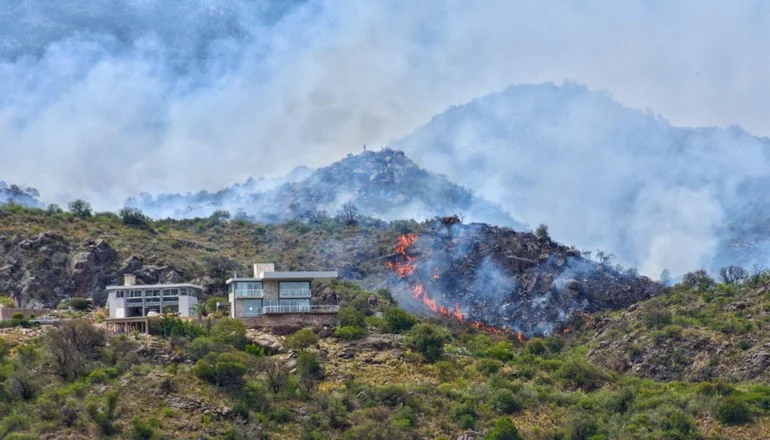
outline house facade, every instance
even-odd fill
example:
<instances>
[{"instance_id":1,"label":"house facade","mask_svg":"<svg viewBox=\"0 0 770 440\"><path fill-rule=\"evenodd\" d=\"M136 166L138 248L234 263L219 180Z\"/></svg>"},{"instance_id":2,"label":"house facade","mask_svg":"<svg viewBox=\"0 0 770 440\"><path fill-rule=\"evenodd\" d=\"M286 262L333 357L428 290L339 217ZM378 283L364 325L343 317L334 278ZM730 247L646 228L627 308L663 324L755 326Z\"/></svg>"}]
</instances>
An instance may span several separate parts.
<instances>
[{"instance_id":1,"label":"house facade","mask_svg":"<svg viewBox=\"0 0 770 440\"><path fill-rule=\"evenodd\" d=\"M338 306L318 305L313 304L314 283L333 280L338 277L337 271L303 271L285 272L275 271L274 263L269 264L255 264L253 277L247 278L234 277L226 281L229 288L230 313L232 318L254 318L267 315L325 313L337 313Z\"/></svg>"},{"instance_id":2,"label":"house facade","mask_svg":"<svg viewBox=\"0 0 770 440\"><path fill-rule=\"evenodd\" d=\"M150 312L160 313L164 312L177 313L183 317L196 317L195 306L203 292L203 286L188 283L178 284L136 285L136 278L131 275L125 275L123 286L108 286L106 289L108 293L107 304L111 318L123 318L146 317Z\"/></svg>"}]
</instances>

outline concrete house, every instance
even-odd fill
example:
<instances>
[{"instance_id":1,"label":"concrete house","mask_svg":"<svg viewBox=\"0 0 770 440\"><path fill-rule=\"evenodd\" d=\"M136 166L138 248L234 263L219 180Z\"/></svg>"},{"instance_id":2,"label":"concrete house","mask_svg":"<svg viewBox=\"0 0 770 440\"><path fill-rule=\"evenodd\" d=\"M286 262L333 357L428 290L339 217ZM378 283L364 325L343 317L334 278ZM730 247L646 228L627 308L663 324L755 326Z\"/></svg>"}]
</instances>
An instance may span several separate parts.
<instances>
[{"instance_id":1,"label":"concrete house","mask_svg":"<svg viewBox=\"0 0 770 440\"><path fill-rule=\"evenodd\" d=\"M298 314L335 314L340 309L336 305L313 305L314 283L336 279L338 275L337 271L306 271L284 272L275 271L274 264L255 264L253 278L243 278L237 277L226 280L229 287L230 314L234 318L252 318L273 315Z\"/></svg>"},{"instance_id":2,"label":"concrete house","mask_svg":"<svg viewBox=\"0 0 770 440\"><path fill-rule=\"evenodd\" d=\"M177 313L183 317L191 317L195 316L194 308L203 292L203 287L195 284L169 284L147 285L136 285L136 278L132 275L124 275L124 286L110 286L106 288L108 293L107 304L111 318L123 318L146 317L151 312L160 313L166 311Z\"/></svg>"}]
</instances>

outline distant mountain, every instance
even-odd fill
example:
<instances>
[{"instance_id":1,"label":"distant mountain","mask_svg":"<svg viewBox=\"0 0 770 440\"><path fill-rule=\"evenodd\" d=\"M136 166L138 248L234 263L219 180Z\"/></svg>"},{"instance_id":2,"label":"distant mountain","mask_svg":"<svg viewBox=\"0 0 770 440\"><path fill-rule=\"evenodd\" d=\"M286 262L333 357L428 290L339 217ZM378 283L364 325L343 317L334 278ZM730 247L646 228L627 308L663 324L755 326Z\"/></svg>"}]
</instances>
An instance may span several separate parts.
<instances>
[{"instance_id":1,"label":"distant mountain","mask_svg":"<svg viewBox=\"0 0 770 440\"><path fill-rule=\"evenodd\" d=\"M16 185L10 185L0 180L0 205L13 203L28 207L42 208L44 205L39 200L39 194L37 190L33 188L22 188Z\"/></svg>"},{"instance_id":2,"label":"distant mountain","mask_svg":"<svg viewBox=\"0 0 770 440\"><path fill-rule=\"evenodd\" d=\"M127 205L138 207L153 217L169 217L178 218L209 215L216 210L229 210L234 214L265 222L274 222L320 212L332 215L345 203L350 202L364 215L388 220L401 219L421 219L459 214L467 221L486 222L515 228L521 230L527 227L512 218L505 210L477 196L470 190L451 182L445 177L425 171L399 151L384 148L380 151L366 151L358 155L351 154L339 161L314 171L304 168L296 170L284 178L272 181L273 185L252 180L243 185L237 185L215 193L203 192L185 195L163 194L156 197L146 195L127 201Z\"/></svg>"},{"instance_id":3,"label":"distant mountain","mask_svg":"<svg viewBox=\"0 0 770 440\"><path fill-rule=\"evenodd\" d=\"M560 86L549 84L515 86L447 110L391 147L403 150L428 170L445 174L452 180L477 191L483 198L499 204L516 218L531 224L547 223L554 238L587 249L601 249L614 252L623 264L636 266L644 273L656 277L665 267L675 274L701 267L713 267L733 263L770 265L768 236L758 226L766 223L770 213L770 140L754 136L739 128L677 128L656 114L626 108L606 94L592 91L581 85L567 84Z\"/></svg>"}]
</instances>

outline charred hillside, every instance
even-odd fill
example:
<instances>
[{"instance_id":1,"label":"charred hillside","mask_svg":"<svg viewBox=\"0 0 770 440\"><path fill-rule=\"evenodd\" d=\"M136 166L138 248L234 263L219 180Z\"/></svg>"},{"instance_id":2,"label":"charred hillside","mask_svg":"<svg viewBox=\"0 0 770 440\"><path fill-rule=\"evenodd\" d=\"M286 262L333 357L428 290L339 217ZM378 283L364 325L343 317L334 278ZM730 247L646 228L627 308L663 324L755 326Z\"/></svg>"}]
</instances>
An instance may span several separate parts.
<instances>
[{"instance_id":1,"label":"charred hillside","mask_svg":"<svg viewBox=\"0 0 770 440\"><path fill-rule=\"evenodd\" d=\"M274 224L256 224L244 221L226 221L220 218L157 221L141 228L124 226L118 216L101 214L85 219L33 209L0 210L0 296L12 296L20 305L52 307L67 296L86 296L101 301L105 285L118 282L123 274L134 274L143 283L191 281L204 285L210 295L224 293L224 281L235 271L246 272L249 265L257 261L274 261L281 270L311 270L338 269L344 279L357 281L370 290L388 288L404 306L427 316L442 314L442 309L460 312L461 319L529 335L564 329L579 312L622 307L655 295L660 287L650 280L622 274L609 267L582 257L577 250L557 243L545 236L481 224L463 225L454 217L423 222L362 220L353 226L331 219L306 224L295 220ZM408 246L398 246L404 236L416 237ZM336 302L333 291L323 297L323 301ZM402 274L393 267L409 267Z\"/></svg>"},{"instance_id":2,"label":"charred hillside","mask_svg":"<svg viewBox=\"0 0 770 440\"><path fill-rule=\"evenodd\" d=\"M410 218L422 219L459 213L469 220L505 225L520 229L524 227L501 208L477 196L470 190L450 181L445 177L428 172L417 165L402 152L385 148L379 151L366 151L357 155L351 154L339 161L314 171L300 167L284 178L269 180L251 180L243 185L237 185L215 193L200 192L194 195L163 194L156 197L146 195L127 201L128 205L135 206L154 217L186 218L209 215L217 210L225 209L256 222L278 222L293 218L333 216L344 203L352 203L362 215L387 220Z\"/></svg>"}]
</instances>

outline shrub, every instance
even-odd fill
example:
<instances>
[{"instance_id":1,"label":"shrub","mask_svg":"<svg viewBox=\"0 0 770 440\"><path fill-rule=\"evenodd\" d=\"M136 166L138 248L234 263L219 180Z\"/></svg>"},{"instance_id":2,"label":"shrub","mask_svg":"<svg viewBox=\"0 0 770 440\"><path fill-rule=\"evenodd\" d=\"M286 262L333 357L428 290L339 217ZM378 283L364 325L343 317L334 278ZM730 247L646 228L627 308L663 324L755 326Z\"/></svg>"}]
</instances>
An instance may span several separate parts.
<instances>
[{"instance_id":1,"label":"shrub","mask_svg":"<svg viewBox=\"0 0 770 440\"><path fill-rule=\"evenodd\" d=\"M103 435L110 436L119 432L119 428L115 423L117 406L119 397L117 392L113 391L106 394L105 404L103 409L99 409L96 403L92 402L86 406L86 412L94 423L99 427Z\"/></svg>"},{"instance_id":2,"label":"shrub","mask_svg":"<svg viewBox=\"0 0 770 440\"><path fill-rule=\"evenodd\" d=\"M475 425L478 415L473 404L467 403L462 404L455 404L451 409L451 415L453 420L463 429L470 429Z\"/></svg>"},{"instance_id":3,"label":"shrub","mask_svg":"<svg viewBox=\"0 0 770 440\"><path fill-rule=\"evenodd\" d=\"M345 326L343 327L339 327L334 331L334 336L341 339L350 340L358 339L363 335L364 331L361 327L351 326Z\"/></svg>"},{"instance_id":4,"label":"shrub","mask_svg":"<svg viewBox=\"0 0 770 440\"><path fill-rule=\"evenodd\" d=\"M717 418L721 423L729 425L741 425L751 421L751 413L749 405L746 402L735 396L728 396L718 406L716 410Z\"/></svg>"},{"instance_id":5,"label":"shrub","mask_svg":"<svg viewBox=\"0 0 770 440\"><path fill-rule=\"evenodd\" d=\"M92 216L92 210L90 204L82 200L78 199L69 203L68 206L70 212L77 217L82 219L87 218Z\"/></svg>"},{"instance_id":6,"label":"shrub","mask_svg":"<svg viewBox=\"0 0 770 440\"><path fill-rule=\"evenodd\" d=\"M715 282L713 278L711 278L705 270L701 268L701 270L696 271L685 274L682 280L681 284L688 288L695 288L700 291L705 291L709 290L715 286Z\"/></svg>"},{"instance_id":7,"label":"shrub","mask_svg":"<svg viewBox=\"0 0 770 440\"><path fill-rule=\"evenodd\" d=\"M69 307L75 310L82 311L89 309L90 305L88 301L84 298L71 298L68 303Z\"/></svg>"},{"instance_id":8,"label":"shrub","mask_svg":"<svg viewBox=\"0 0 770 440\"><path fill-rule=\"evenodd\" d=\"M244 349L245 352L251 355L256 358L264 357L265 353L265 349L254 344L247 344Z\"/></svg>"},{"instance_id":9,"label":"shrub","mask_svg":"<svg viewBox=\"0 0 770 440\"><path fill-rule=\"evenodd\" d=\"M297 371L302 379L306 381L310 381L321 378L323 374L318 356L314 353L306 351L301 351L297 357Z\"/></svg>"},{"instance_id":10,"label":"shrub","mask_svg":"<svg viewBox=\"0 0 770 440\"><path fill-rule=\"evenodd\" d=\"M558 371L558 376L567 384L574 387L583 389L585 391L589 391L600 386L603 379L603 374L596 368L581 359L572 358L566 361Z\"/></svg>"},{"instance_id":11,"label":"shrub","mask_svg":"<svg viewBox=\"0 0 770 440\"><path fill-rule=\"evenodd\" d=\"M511 390L503 388L495 391L492 397L492 403L497 410L504 414L511 414L521 410L521 400Z\"/></svg>"},{"instance_id":12,"label":"shrub","mask_svg":"<svg viewBox=\"0 0 770 440\"><path fill-rule=\"evenodd\" d=\"M682 440L699 439L698 430L696 425L691 416L681 411L677 410L668 415L668 417L663 418L661 422L661 427L663 431L663 438L670 440Z\"/></svg>"},{"instance_id":13,"label":"shrub","mask_svg":"<svg viewBox=\"0 0 770 440\"><path fill-rule=\"evenodd\" d=\"M189 350L189 354L192 359L196 361L203 358L210 353L220 353L228 351L230 348L220 343L214 341L210 338L204 337L199 337L194 340L190 346Z\"/></svg>"},{"instance_id":14,"label":"shrub","mask_svg":"<svg viewBox=\"0 0 770 440\"><path fill-rule=\"evenodd\" d=\"M132 429L130 433L130 438L133 440L150 440L156 438L153 428L149 425L138 418L134 418L132 421Z\"/></svg>"},{"instance_id":15,"label":"shrub","mask_svg":"<svg viewBox=\"0 0 770 440\"><path fill-rule=\"evenodd\" d=\"M382 333L389 332L390 328L386 320L383 318L375 316L367 316L365 319L366 328L372 328L377 331Z\"/></svg>"},{"instance_id":16,"label":"shrub","mask_svg":"<svg viewBox=\"0 0 770 440\"><path fill-rule=\"evenodd\" d=\"M242 350L248 342L245 325L239 320L231 318L224 318L218 320L211 331L211 336L215 341L230 345L237 349Z\"/></svg>"},{"instance_id":17,"label":"shrub","mask_svg":"<svg viewBox=\"0 0 770 440\"><path fill-rule=\"evenodd\" d=\"M46 210L46 213L51 216L55 215L59 215L63 213L62 209L59 205L55 204L49 204Z\"/></svg>"},{"instance_id":18,"label":"shrub","mask_svg":"<svg viewBox=\"0 0 770 440\"><path fill-rule=\"evenodd\" d=\"M20 312L14 312L13 314L12 312L11 319L14 320L23 320L24 318L24 313Z\"/></svg>"},{"instance_id":19,"label":"shrub","mask_svg":"<svg viewBox=\"0 0 770 440\"><path fill-rule=\"evenodd\" d=\"M54 373L65 379L72 379L84 376L89 373L94 362L100 358L102 354L101 350L106 344L105 334L86 321L81 320L63 321L58 327L47 332L45 336L50 363Z\"/></svg>"},{"instance_id":20,"label":"shrub","mask_svg":"<svg viewBox=\"0 0 770 440\"><path fill-rule=\"evenodd\" d=\"M494 427L485 438L485 440L522 440L524 439L519 433L517 429L511 420L507 418L499 418L496 422Z\"/></svg>"},{"instance_id":21,"label":"shrub","mask_svg":"<svg viewBox=\"0 0 770 440\"><path fill-rule=\"evenodd\" d=\"M150 326L150 333L167 337L183 337L191 339L204 335L204 330L200 326L193 322L188 322L176 317L169 316L165 316L159 319L152 319Z\"/></svg>"},{"instance_id":22,"label":"shrub","mask_svg":"<svg viewBox=\"0 0 770 440\"><path fill-rule=\"evenodd\" d=\"M495 359L480 359L476 365L476 370L482 374L488 376L498 372L502 366L501 362Z\"/></svg>"},{"instance_id":23,"label":"shrub","mask_svg":"<svg viewBox=\"0 0 770 440\"><path fill-rule=\"evenodd\" d=\"M647 327L651 329L654 328L662 328L667 325L671 324L673 317L672 313L668 310L664 308L658 303L652 302L644 313L644 321Z\"/></svg>"},{"instance_id":24,"label":"shrub","mask_svg":"<svg viewBox=\"0 0 770 440\"><path fill-rule=\"evenodd\" d=\"M120 210L119 215L121 219L122 224L128 226L141 227L145 227L149 226L150 220L140 209L131 207L126 207Z\"/></svg>"},{"instance_id":25,"label":"shrub","mask_svg":"<svg viewBox=\"0 0 770 440\"><path fill-rule=\"evenodd\" d=\"M535 233L536 237L540 240L548 240L550 239L547 225L543 224L540 224L536 229Z\"/></svg>"},{"instance_id":26,"label":"shrub","mask_svg":"<svg viewBox=\"0 0 770 440\"><path fill-rule=\"evenodd\" d=\"M241 401L251 409L262 411L269 406L268 391L266 387L262 382L256 381L249 381L241 388Z\"/></svg>"},{"instance_id":27,"label":"shrub","mask_svg":"<svg viewBox=\"0 0 770 440\"><path fill-rule=\"evenodd\" d=\"M314 333L312 329L308 328L303 329L299 330L290 336L286 340L286 346L293 349L304 349L313 346L317 344L319 340L318 336Z\"/></svg>"},{"instance_id":28,"label":"shrub","mask_svg":"<svg viewBox=\"0 0 770 440\"><path fill-rule=\"evenodd\" d=\"M407 399L407 392L405 388L399 385L386 385L378 389L376 393L378 399L386 406L395 407L405 404Z\"/></svg>"},{"instance_id":29,"label":"shrub","mask_svg":"<svg viewBox=\"0 0 770 440\"><path fill-rule=\"evenodd\" d=\"M389 331L393 333L400 333L408 331L417 324L417 318L413 315L401 309L395 307L391 307L384 311L384 318L387 324Z\"/></svg>"},{"instance_id":30,"label":"shrub","mask_svg":"<svg viewBox=\"0 0 770 440\"><path fill-rule=\"evenodd\" d=\"M348 306L341 309L338 316L342 327L364 327L364 316L356 307Z\"/></svg>"},{"instance_id":31,"label":"shrub","mask_svg":"<svg viewBox=\"0 0 770 440\"><path fill-rule=\"evenodd\" d=\"M506 361L511 361L514 357L513 346L510 342L502 341L491 346L487 351L487 355L505 362Z\"/></svg>"},{"instance_id":32,"label":"shrub","mask_svg":"<svg viewBox=\"0 0 770 440\"><path fill-rule=\"evenodd\" d=\"M243 356L248 356L244 353L234 353L211 353L207 355L202 359L198 360L193 370L196 375L210 382L220 386L224 386L240 382L247 369L245 360Z\"/></svg>"},{"instance_id":33,"label":"shrub","mask_svg":"<svg viewBox=\"0 0 770 440\"><path fill-rule=\"evenodd\" d=\"M537 356L541 356L545 354L548 350L545 343L543 339L539 338L533 338L527 342L525 347L525 351L530 354Z\"/></svg>"},{"instance_id":34,"label":"shrub","mask_svg":"<svg viewBox=\"0 0 770 440\"><path fill-rule=\"evenodd\" d=\"M435 327L427 324L421 324L414 327L412 330L411 342L415 350L423 354L426 360L433 362L439 359L443 353L443 347L447 338L443 333Z\"/></svg>"}]
</instances>

